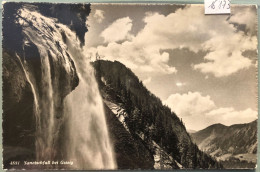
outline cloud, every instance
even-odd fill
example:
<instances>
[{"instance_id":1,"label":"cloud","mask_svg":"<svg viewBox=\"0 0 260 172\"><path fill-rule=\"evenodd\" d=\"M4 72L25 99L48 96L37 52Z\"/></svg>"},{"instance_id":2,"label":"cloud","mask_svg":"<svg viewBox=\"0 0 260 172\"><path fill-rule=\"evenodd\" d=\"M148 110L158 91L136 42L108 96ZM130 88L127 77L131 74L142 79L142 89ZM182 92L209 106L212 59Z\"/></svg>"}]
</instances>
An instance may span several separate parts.
<instances>
[{"instance_id":1,"label":"cloud","mask_svg":"<svg viewBox=\"0 0 260 172\"><path fill-rule=\"evenodd\" d=\"M256 11L252 7L249 6L245 7L237 7L232 11L233 15L228 19L216 22L220 24L216 29L211 30L212 38L204 42L202 45L205 49L210 51L204 58L205 62L198 64L194 65L193 68L202 72L203 73L212 73L216 77L221 77L228 76L240 70L249 68L253 64L251 60L245 57L243 54L246 50L252 50L256 51L257 47L257 38L255 34L253 37L253 33L256 32ZM246 35L244 31L238 30L234 24L235 23L245 25L248 30L249 30L250 34ZM219 27L223 27L223 29L219 29Z\"/></svg>"},{"instance_id":2,"label":"cloud","mask_svg":"<svg viewBox=\"0 0 260 172\"><path fill-rule=\"evenodd\" d=\"M204 57L205 62L198 64L193 66L195 70L199 70L203 73L212 73L215 77L219 77L228 76L242 69L247 69L253 64L251 60L243 55L244 50L256 50L257 41L257 37L252 37L244 36L242 32L235 33L234 27L232 30L224 32L227 34L218 35L212 39L207 41L202 45L207 49L211 51Z\"/></svg>"},{"instance_id":3,"label":"cloud","mask_svg":"<svg viewBox=\"0 0 260 172\"><path fill-rule=\"evenodd\" d=\"M148 79L143 80L143 84L146 85L151 82L152 78L150 77L146 78Z\"/></svg>"},{"instance_id":4,"label":"cloud","mask_svg":"<svg viewBox=\"0 0 260 172\"><path fill-rule=\"evenodd\" d=\"M256 51L257 45L257 37L252 35L247 35L242 31L237 29L233 22L238 22L236 18L239 14L234 14L233 16L219 15L204 15L204 8L200 5L187 6L183 9L179 9L168 15L164 15L157 13L146 13L143 19L144 24L144 28L134 35L130 34L133 21L128 17L117 19L100 34L108 44L95 47L98 52L103 55L109 60L117 60L124 63L136 73L141 72L153 72L159 74L172 74L178 72L174 66L169 66L168 62L170 57L168 53L162 50L187 48L195 53L201 51L208 52L203 62L192 66L194 70L197 70L205 74L211 73L216 77L221 77L228 76L240 70L249 68L252 64L251 60L243 55L243 51L250 50ZM256 22L252 20L244 20L239 22L252 29ZM246 10L248 7L241 8Z\"/></svg>"},{"instance_id":5,"label":"cloud","mask_svg":"<svg viewBox=\"0 0 260 172\"><path fill-rule=\"evenodd\" d=\"M244 110L238 111L231 107L227 107L229 108L221 108L215 109L206 114L206 115L208 118L219 119L219 122L226 125L230 125L238 123L247 123L252 121L256 119L257 119L257 111L255 111L250 108Z\"/></svg>"},{"instance_id":6,"label":"cloud","mask_svg":"<svg viewBox=\"0 0 260 172\"><path fill-rule=\"evenodd\" d=\"M105 17L104 16L104 11L100 10L95 10L95 12L93 16L96 20L98 23L102 23L102 21L103 21Z\"/></svg>"},{"instance_id":7,"label":"cloud","mask_svg":"<svg viewBox=\"0 0 260 172\"><path fill-rule=\"evenodd\" d=\"M176 84L177 87L181 87L186 85L186 83L178 82Z\"/></svg>"},{"instance_id":8,"label":"cloud","mask_svg":"<svg viewBox=\"0 0 260 172\"><path fill-rule=\"evenodd\" d=\"M253 110L250 108L243 110L236 110L232 107L217 107L214 102L209 95L205 96L201 95L201 93L197 92L189 92L186 94L171 94L168 98L164 103L168 106L183 120L185 124L188 129L192 129L199 130L216 123L221 123L225 125L229 125L241 123L247 123L257 119L257 111Z\"/></svg>"},{"instance_id":9,"label":"cloud","mask_svg":"<svg viewBox=\"0 0 260 172\"><path fill-rule=\"evenodd\" d=\"M201 93L197 92L189 92L186 94L174 94L170 95L166 101L164 103L170 107L177 115L181 115L182 117L189 116L196 116L209 111L215 108L215 104L210 98L210 96L202 96Z\"/></svg>"},{"instance_id":10,"label":"cloud","mask_svg":"<svg viewBox=\"0 0 260 172\"><path fill-rule=\"evenodd\" d=\"M249 6L246 8L236 8L232 9L233 13L232 11L233 14L229 20L229 22L238 24L243 25L245 25L247 30L248 30L249 34L253 35L256 31L256 23L257 19L256 6Z\"/></svg>"},{"instance_id":11,"label":"cloud","mask_svg":"<svg viewBox=\"0 0 260 172\"><path fill-rule=\"evenodd\" d=\"M246 57L242 56L242 52L238 50L233 50L233 54L225 49L215 51L208 54L203 58L208 62L201 63L193 66L194 70L199 70L203 73L207 74L208 73L212 73L215 77L219 77L228 76L242 69L247 69L252 65L252 61ZM228 54L230 53L231 55Z\"/></svg>"},{"instance_id":12,"label":"cloud","mask_svg":"<svg viewBox=\"0 0 260 172\"><path fill-rule=\"evenodd\" d=\"M140 73L147 72L159 74L172 74L177 72L176 68L168 65L166 61L169 59L169 54L165 52L161 54L158 50L150 50L148 51L144 48L134 43L129 41L126 41L121 44L113 42L114 43L110 43L106 46L99 46L96 48L90 48L86 49L86 52L85 52L88 57L92 57L92 60L95 60L95 53L97 52L102 55L103 55L105 59L113 61L115 60L119 61L124 64L128 67L132 69L137 75L139 71Z\"/></svg>"},{"instance_id":13,"label":"cloud","mask_svg":"<svg viewBox=\"0 0 260 172\"><path fill-rule=\"evenodd\" d=\"M131 39L131 34L130 36L129 32L132 28L132 20L128 17L124 17L126 18L122 18L118 19L115 21L102 32L101 35L107 43L111 42L115 42L124 40Z\"/></svg>"}]
</instances>

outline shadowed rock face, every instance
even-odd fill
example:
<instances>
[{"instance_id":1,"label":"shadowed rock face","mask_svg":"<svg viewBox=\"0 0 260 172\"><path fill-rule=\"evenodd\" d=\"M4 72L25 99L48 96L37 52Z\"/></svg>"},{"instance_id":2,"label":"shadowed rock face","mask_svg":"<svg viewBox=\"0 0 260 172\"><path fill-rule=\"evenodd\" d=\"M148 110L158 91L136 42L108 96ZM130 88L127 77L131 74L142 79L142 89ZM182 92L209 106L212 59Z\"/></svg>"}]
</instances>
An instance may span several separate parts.
<instances>
[{"instance_id":1,"label":"shadowed rock face","mask_svg":"<svg viewBox=\"0 0 260 172\"><path fill-rule=\"evenodd\" d=\"M25 26L18 23L20 17L19 10L24 8L41 13L43 16L56 18L58 22L69 26L77 35L82 44L84 43L84 36L87 29L85 25L86 16L90 13L90 5L75 4L75 5L70 4L24 3L4 3L3 22L3 72L2 76L3 82L3 131L4 161L14 159L34 159L35 137L35 128L36 130L34 100L33 91L31 85L32 83L40 97L46 94L42 91L42 66L40 50L23 32ZM52 84L55 96L54 104L55 113L57 118L62 117L62 112L63 100L71 91L77 87L79 80L74 63L69 54L65 54L68 58L67 62L63 56L57 56L48 52L47 57L49 62ZM34 27L29 19L26 27ZM31 79L29 82L26 73L28 74ZM22 19L27 22L27 18ZM50 32L54 28L49 28ZM59 47L58 42L55 46ZM66 41L65 36L63 41ZM7 168L6 163L4 168ZM68 70L68 65L70 70Z\"/></svg>"},{"instance_id":2,"label":"shadowed rock face","mask_svg":"<svg viewBox=\"0 0 260 172\"><path fill-rule=\"evenodd\" d=\"M114 151L116 156L117 164L119 169L153 169L154 162L152 154L148 148L144 145L141 139L133 138L133 136L128 132L127 131L122 124L106 105L104 107L106 115L106 119L107 119L110 136L114 146Z\"/></svg>"},{"instance_id":3,"label":"shadowed rock face","mask_svg":"<svg viewBox=\"0 0 260 172\"><path fill-rule=\"evenodd\" d=\"M24 6L27 8L31 8L32 10L36 10L45 16L57 19L57 23L61 23L70 27L71 30L75 31L78 37L82 44L84 44L84 38L85 34L88 30L85 23L86 19L90 12L90 4L61 4L39 3L25 3L9 2L4 4L3 17L4 18L2 22L3 26L3 48L4 48L13 52L14 48L17 51L22 52L23 35L21 34L22 28L15 24L17 11Z\"/></svg>"},{"instance_id":4,"label":"shadowed rock face","mask_svg":"<svg viewBox=\"0 0 260 172\"><path fill-rule=\"evenodd\" d=\"M17 60L4 51L3 54L3 115L3 140L4 146L16 146L18 145L23 147L32 148L34 145L34 133L35 127L31 121L34 121L33 110L33 96L30 85L26 79L23 71L17 62Z\"/></svg>"}]
</instances>

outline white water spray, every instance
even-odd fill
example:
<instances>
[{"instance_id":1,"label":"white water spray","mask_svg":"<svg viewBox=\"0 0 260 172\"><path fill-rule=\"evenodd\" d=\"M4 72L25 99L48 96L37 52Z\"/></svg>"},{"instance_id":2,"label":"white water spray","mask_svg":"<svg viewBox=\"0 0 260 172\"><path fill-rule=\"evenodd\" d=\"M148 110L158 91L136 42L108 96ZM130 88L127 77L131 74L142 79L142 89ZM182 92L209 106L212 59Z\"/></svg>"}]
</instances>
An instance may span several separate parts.
<instances>
[{"instance_id":1,"label":"white water spray","mask_svg":"<svg viewBox=\"0 0 260 172\"><path fill-rule=\"evenodd\" d=\"M68 108L69 128L70 126L69 133L68 148L68 157L72 158L72 161L82 165L84 169L88 168L93 169L115 169L116 165L114 159L107 129L102 99L99 93L98 86L95 79L93 67L90 66L89 59L81 53L84 52L80 49L80 45L78 41L75 41L77 36L73 33L70 33L69 29L63 26L62 29L67 33L67 44L69 52L75 63L76 69L77 69L80 82L78 87L71 94L67 96L65 104ZM78 140L81 140L80 146Z\"/></svg>"},{"instance_id":2,"label":"white water spray","mask_svg":"<svg viewBox=\"0 0 260 172\"><path fill-rule=\"evenodd\" d=\"M61 149L62 160L67 161L72 161L71 169L115 169L116 165L113 154L113 149L111 145L108 132L103 108L103 104L94 75L94 71L86 57L83 54L75 33L70 30L67 26L61 24L57 24L55 20L51 18L44 17L40 13L24 8L20 10L17 22L23 27L23 31L29 41L36 45L39 51L41 62L41 88L36 89L37 85L29 80L29 76L27 79L30 83L33 91L35 102L35 108L37 101L37 106L39 110L35 112L37 129L36 134L36 150L37 160L55 160L57 149L59 149L57 142L60 136L61 125L65 129L62 140L65 149ZM58 62L62 59L62 64L68 73L74 70L70 61L70 57L74 61L79 81L79 85L70 94L66 96L63 106L63 111L62 119L56 118L57 114L55 107L59 105L55 100L60 98L55 94L57 88L54 85L51 74L51 70L49 58L48 54L51 54L52 60ZM67 41L63 42L64 35L60 33L66 34ZM36 94L36 90L41 91L40 95ZM29 20L32 26L27 25ZM26 65L20 60L22 66Z\"/></svg>"}]
</instances>

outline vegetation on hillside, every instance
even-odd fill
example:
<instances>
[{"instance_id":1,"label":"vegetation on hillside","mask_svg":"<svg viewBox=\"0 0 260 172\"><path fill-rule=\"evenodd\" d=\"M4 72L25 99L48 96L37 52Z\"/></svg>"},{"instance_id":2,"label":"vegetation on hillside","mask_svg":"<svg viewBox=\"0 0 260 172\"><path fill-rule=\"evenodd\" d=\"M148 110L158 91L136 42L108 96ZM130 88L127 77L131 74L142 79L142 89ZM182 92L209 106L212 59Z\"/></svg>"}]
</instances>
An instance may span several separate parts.
<instances>
[{"instance_id":1,"label":"vegetation on hillside","mask_svg":"<svg viewBox=\"0 0 260 172\"><path fill-rule=\"evenodd\" d=\"M178 118L176 114L170 110L170 108L162 104L161 100L149 91L132 71L122 64L116 61L114 62L101 60L97 60L93 64L96 76L103 98L107 99L107 95L116 103L125 109L126 114L125 121L131 133L135 137L142 136L146 146L153 152L152 147L152 142L155 142L185 168L221 168L221 165L211 157L198 149L197 145L193 143L182 121Z\"/></svg>"}]
</instances>

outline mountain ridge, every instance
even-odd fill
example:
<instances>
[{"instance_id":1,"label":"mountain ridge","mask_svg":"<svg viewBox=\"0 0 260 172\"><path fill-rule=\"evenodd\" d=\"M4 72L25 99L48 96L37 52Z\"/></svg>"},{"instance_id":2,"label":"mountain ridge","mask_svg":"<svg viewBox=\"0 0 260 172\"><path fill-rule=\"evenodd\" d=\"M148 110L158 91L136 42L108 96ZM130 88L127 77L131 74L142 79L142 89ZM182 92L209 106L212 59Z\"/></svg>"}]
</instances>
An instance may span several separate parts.
<instances>
[{"instance_id":1,"label":"mountain ridge","mask_svg":"<svg viewBox=\"0 0 260 172\"><path fill-rule=\"evenodd\" d=\"M98 60L92 63L95 69L96 78L99 85L100 91L104 101L109 104L115 104L109 108L117 117L134 138L141 138L145 147L147 147L153 155L155 163L153 168L157 169L190 168L221 168L221 165L209 156L198 149L198 148L192 141L190 136L186 130L186 128L180 119L175 113L171 111L169 107L163 105L161 100L149 91L132 71L123 64L117 61L113 61ZM117 106L117 108L113 110L113 106ZM157 152L165 152L159 154Z\"/></svg>"},{"instance_id":2,"label":"mountain ridge","mask_svg":"<svg viewBox=\"0 0 260 172\"><path fill-rule=\"evenodd\" d=\"M197 131L195 132L199 132L206 129L207 128L214 126L219 126L228 127L232 127L244 125L248 125L246 124L257 122L257 118L256 120L254 120L248 123L239 123L235 124L227 125L220 123L218 123L212 124L208 126L203 129Z\"/></svg>"},{"instance_id":3,"label":"mountain ridge","mask_svg":"<svg viewBox=\"0 0 260 172\"><path fill-rule=\"evenodd\" d=\"M195 133L190 134L194 142L198 145L200 149L206 152L220 161L224 161L227 168L234 164L235 164L239 167L243 168L254 167L256 163L257 139L257 119L249 123L235 124L228 126L221 124L214 124L207 127ZM237 163L243 161L244 162L239 164Z\"/></svg>"}]
</instances>

